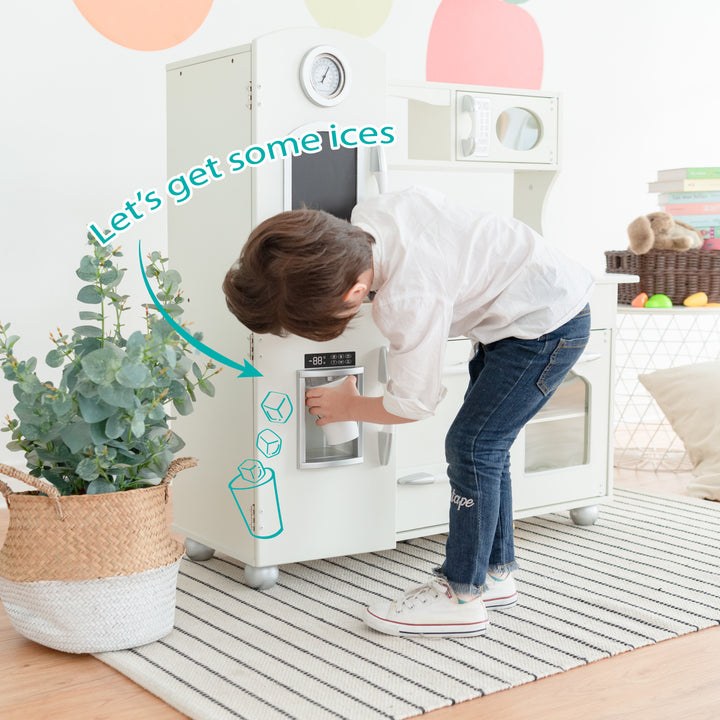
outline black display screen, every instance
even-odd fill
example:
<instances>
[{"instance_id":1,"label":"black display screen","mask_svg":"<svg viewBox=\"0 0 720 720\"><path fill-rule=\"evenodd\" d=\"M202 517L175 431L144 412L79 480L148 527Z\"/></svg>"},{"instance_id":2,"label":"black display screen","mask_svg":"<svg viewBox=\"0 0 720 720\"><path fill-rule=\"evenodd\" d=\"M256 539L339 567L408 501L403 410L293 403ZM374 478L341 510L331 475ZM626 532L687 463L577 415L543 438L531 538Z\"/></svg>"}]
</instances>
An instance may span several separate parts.
<instances>
[{"instance_id":1,"label":"black display screen","mask_svg":"<svg viewBox=\"0 0 720 720\"><path fill-rule=\"evenodd\" d=\"M304 355L304 365L305 369L322 368L352 367L355 366L356 355L355 352L340 352L336 353L316 353Z\"/></svg>"},{"instance_id":2,"label":"black display screen","mask_svg":"<svg viewBox=\"0 0 720 720\"><path fill-rule=\"evenodd\" d=\"M318 132L322 139L322 150L316 153L305 153L292 157L292 209L310 208L324 210L342 219L349 220L351 213L357 202L357 149L342 147L335 149L330 148L329 132L325 131Z\"/></svg>"}]
</instances>

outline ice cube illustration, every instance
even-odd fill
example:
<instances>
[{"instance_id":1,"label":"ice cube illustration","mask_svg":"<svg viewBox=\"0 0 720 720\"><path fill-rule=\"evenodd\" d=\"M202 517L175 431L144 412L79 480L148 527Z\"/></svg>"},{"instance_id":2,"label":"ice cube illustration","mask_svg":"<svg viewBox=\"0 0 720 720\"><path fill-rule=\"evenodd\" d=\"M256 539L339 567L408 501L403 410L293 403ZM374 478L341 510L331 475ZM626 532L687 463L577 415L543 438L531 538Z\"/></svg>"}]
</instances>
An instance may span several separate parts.
<instances>
[{"instance_id":1,"label":"ice cube illustration","mask_svg":"<svg viewBox=\"0 0 720 720\"><path fill-rule=\"evenodd\" d=\"M269 429L264 429L257 435L256 446L263 455L268 458L272 458L280 453L282 446L282 440L276 433Z\"/></svg>"},{"instance_id":2,"label":"ice cube illustration","mask_svg":"<svg viewBox=\"0 0 720 720\"><path fill-rule=\"evenodd\" d=\"M260 406L268 420L275 423L286 423L292 414L293 408L288 394L271 391L265 397Z\"/></svg>"},{"instance_id":3,"label":"ice cube illustration","mask_svg":"<svg viewBox=\"0 0 720 720\"><path fill-rule=\"evenodd\" d=\"M260 461L252 459L245 459L242 464L238 466L238 470L243 480L253 484L260 482L265 474L265 469Z\"/></svg>"}]
</instances>

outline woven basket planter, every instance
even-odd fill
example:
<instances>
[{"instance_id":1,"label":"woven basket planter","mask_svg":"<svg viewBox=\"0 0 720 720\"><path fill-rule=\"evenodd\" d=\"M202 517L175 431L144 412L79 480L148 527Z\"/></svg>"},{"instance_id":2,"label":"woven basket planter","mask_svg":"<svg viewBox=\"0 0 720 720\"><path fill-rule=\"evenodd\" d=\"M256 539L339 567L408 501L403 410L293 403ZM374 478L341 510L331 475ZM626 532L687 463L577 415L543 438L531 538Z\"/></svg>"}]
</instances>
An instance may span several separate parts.
<instances>
[{"instance_id":1,"label":"woven basket planter","mask_svg":"<svg viewBox=\"0 0 720 720\"><path fill-rule=\"evenodd\" d=\"M661 293L667 295L675 305L681 305L686 298L698 292L706 293L710 302L720 302L720 250L691 249L686 251L670 250L651 250L645 254L637 255L630 251L605 251L607 273L631 274L640 276L640 283L624 283L618 285L618 304L630 304L635 297L643 291L649 295Z\"/></svg>"},{"instance_id":2,"label":"woven basket planter","mask_svg":"<svg viewBox=\"0 0 720 720\"><path fill-rule=\"evenodd\" d=\"M105 494L61 496L52 484L0 463L0 473L28 483L39 491L14 492L0 480L0 490L7 500L10 513L8 533L0 553L0 598L15 629L29 639L57 650L75 653L96 653L131 648L154 641L168 634L174 626L176 583L183 545L173 538L167 525L166 510L170 480L181 470L198 464L191 457L172 461L166 477L157 486Z\"/></svg>"}]
</instances>

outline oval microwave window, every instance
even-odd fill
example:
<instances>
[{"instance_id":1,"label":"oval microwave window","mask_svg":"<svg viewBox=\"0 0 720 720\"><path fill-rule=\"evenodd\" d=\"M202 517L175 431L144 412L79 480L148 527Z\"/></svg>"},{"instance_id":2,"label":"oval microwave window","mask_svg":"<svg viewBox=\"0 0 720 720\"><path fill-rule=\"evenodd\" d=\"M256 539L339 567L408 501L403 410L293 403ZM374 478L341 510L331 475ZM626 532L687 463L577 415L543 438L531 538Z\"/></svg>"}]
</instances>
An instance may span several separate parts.
<instances>
[{"instance_id":1,"label":"oval microwave window","mask_svg":"<svg viewBox=\"0 0 720 720\"><path fill-rule=\"evenodd\" d=\"M525 109L517 107L512 107L503 111L497 119L496 130L498 138L504 146L514 150L525 151L532 149L539 142L541 135L541 125L539 119L531 112Z\"/></svg>"}]
</instances>

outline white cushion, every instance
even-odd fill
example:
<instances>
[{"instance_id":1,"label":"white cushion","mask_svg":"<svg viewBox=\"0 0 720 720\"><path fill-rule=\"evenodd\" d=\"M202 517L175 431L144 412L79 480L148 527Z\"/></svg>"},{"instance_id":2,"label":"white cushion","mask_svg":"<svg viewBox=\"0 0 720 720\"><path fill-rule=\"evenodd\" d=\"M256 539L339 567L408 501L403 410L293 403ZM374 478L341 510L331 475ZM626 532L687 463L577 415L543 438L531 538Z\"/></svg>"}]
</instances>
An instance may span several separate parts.
<instances>
[{"instance_id":1,"label":"white cushion","mask_svg":"<svg viewBox=\"0 0 720 720\"><path fill-rule=\"evenodd\" d=\"M688 485L688 492L697 497L720 500L720 360L665 369L639 376L641 382L659 405L672 427L684 444L693 465L694 480Z\"/></svg>"}]
</instances>

